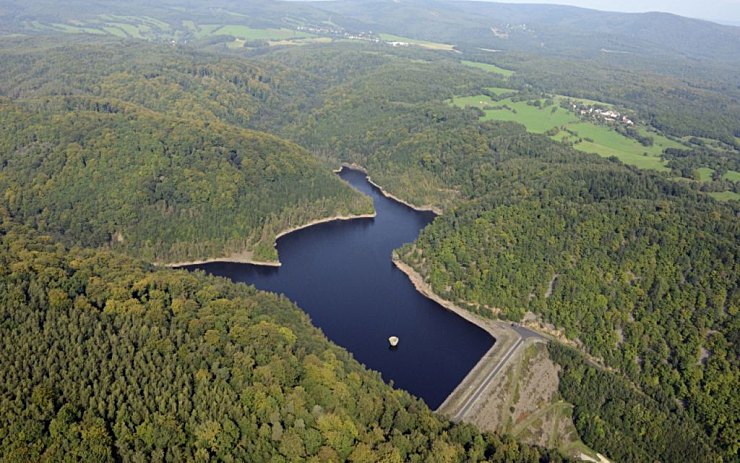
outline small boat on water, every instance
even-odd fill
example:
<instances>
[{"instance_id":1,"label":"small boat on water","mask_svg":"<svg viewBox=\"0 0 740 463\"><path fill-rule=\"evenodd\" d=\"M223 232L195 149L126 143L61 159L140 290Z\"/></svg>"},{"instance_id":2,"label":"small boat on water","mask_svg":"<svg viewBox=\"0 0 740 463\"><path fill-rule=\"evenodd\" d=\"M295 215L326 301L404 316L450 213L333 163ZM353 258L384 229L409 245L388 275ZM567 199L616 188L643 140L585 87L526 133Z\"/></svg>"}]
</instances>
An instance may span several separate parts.
<instances>
[{"instance_id":1,"label":"small boat on water","mask_svg":"<svg viewBox=\"0 0 740 463\"><path fill-rule=\"evenodd\" d=\"M390 336L388 339L389 343L391 347L395 347L398 345L399 339L397 336Z\"/></svg>"}]
</instances>

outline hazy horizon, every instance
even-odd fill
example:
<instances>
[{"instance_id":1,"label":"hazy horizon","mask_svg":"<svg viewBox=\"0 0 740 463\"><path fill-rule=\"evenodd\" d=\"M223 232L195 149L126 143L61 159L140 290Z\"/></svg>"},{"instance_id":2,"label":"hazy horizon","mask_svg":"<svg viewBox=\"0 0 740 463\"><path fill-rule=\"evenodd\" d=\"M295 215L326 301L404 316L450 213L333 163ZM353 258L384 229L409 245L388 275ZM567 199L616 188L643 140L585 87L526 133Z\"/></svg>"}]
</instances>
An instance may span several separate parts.
<instances>
[{"instance_id":1,"label":"hazy horizon","mask_svg":"<svg viewBox=\"0 0 740 463\"><path fill-rule=\"evenodd\" d=\"M477 1L491 1L497 3L540 4L565 5L606 11L636 13L651 12L664 12L699 19L710 20L725 24L740 25L740 0L713 0L709 2L697 2L693 0L622 0L617 4L612 0L473 0Z\"/></svg>"},{"instance_id":2,"label":"hazy horizon","mask_svg":"<svg viewBox=\"0 0 740 463\"><path fill-rule=\"evenodd\" d=\"M635 13L658 12L670 13L689 18L711 21L722 24L740 27L740 0L711 0L711 4L698 4L693 0L621 0L617 6L613 0L458 0L462 1L473 1L509 4L541 4L570 6L612 12ZM337 1L335 0L282 0L287 1L308 2ZM404 0L393 0L399 2Z\"/></svg>"}]
</instances>

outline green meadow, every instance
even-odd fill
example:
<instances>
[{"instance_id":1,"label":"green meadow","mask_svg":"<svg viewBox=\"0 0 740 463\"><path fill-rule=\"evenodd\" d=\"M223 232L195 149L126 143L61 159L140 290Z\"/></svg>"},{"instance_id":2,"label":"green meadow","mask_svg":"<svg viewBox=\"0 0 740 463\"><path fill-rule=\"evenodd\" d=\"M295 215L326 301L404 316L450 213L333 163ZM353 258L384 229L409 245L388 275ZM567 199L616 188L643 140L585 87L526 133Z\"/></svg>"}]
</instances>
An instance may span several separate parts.
<instances>
[{"instance_id":1,"label":"green meadow","mask_svg":"<svg viewBox=\"0 0 740 463\"><path fill-rule=\"evenodd\" d=\"M378 35L382 40L386 41L399 42L405 42L410 44L419 46L424 48L436 50L446 50L450 51L453 50L454 46L449 44L438 43L414 39L406 37L389 34L382 33Z\"/></svg>"},{"instance_id":2,"label":"green meadow","mask_svg":"<svg viewBox=\"0 0 740 463\"><path fill-rule=\"evenodd\" d=\"M468 61L462 60L461 64L468 66L477 68L482 70L500 75L507 78L511 77L514 73L514 71L502 68L492 64L484 63L480 62Z\"/></svg>"},{"instance_id":3,"label":"green meadow","mask_svg":"<svg viewBox=\"0 0 740 463\"><path fill-rule=\"evenodd\" d=\"M740 181L740 172L729 170L731 171L729 171L723 175L723 179L728 180L733 182L737 182Z\"/></svg>"},{"instance_id":4,"label":"green meadow","mask_svg":"<svg viewBox=\"0 0 740 463\"><path fill-rule=\"evenodd\" d=\"M112 15L101 15L95 18L82 20L71 20L65 23L54 23L48 24L37 22L27 23L30 28L38 30L51 30L69 33L83 33L114 36L124 38L151 39L170 39L180 37L183 32L197 39L202 39L214 36L232 36L237 39L230 45L235 46L242 46L246 40L261 40L291 44L286 41L305 40L315 38L314 34L294 30L286 28L257 28L236 24L199 24L192 20L183 20L176 28L162 21L144 16L140 17Z\"/></svg>"},{"instance_id":5,"label":"green meadow","mask_svg":"<svg viewBox=\"0 0 740 463\"><path fill-rule=\"evenodd\" d=\"M510 97L499 101L494 101L486 95L453 98L453 104L460 107L473 106L484 110L485 114L481 120L513 121L525 125L528 131L535 133L544 133L553 128L578 122L578 118L573 114L557 106L552 106L542 109L529 104L525 101L513 102Z\"/></svg>"},{"instance_id":6,"label":"green meadow","mask_svg":"<svg viewBox=\"0 0 740 463\"><path fill-rule=\"evenodd\" d=\"M486 90L498 96L500 96L506 94L510 94L514 93L514 94L518 92L517 90L499 87L485 87L485 91Z\"/></svg>"},{"instance_id":7,"label":"green meadow","mask_svg":"<svg viewBox=\"0 0 740 463\"><path fill-rule=\"evenodd\" d=\"M650 135L655 143L647 148L634 139L625 136L608 126L580 120L575 114L561 107L557 103L546 107L543 99L539 101L540 106L536 106L530 101L514 101L510 98L495 101L486 95L473 95L475 96L453 98L452 104L461 107L471 106L481 108L485 113L481 120L513 121L523 124L530 132L543 134L553 130L559 131L550 137L558 141L572 143L575 148L585 152L593 153L606 157L615 156L623 162L642 168L665 171L669 170L660 156L666 147L682 147L682 145L656 133L650 133L645 129L639 128L642 135ZM500 95L513 91L506 89L493 87L488 89L494 94ZM573 99L587 104L609 106L608 104L591 100ZM559 102L568 97L556 96L553 101Z\"/></svg>"},{"instance_id":8,"label":"green meadow","mask_svg":"<svg viewBox=\"0 0 740 463\"><path fill-rule=\"evenodd\" d=\"M706 167L702 167L695 170L698 176L700 181L705 182L711 181L714 170L710 168Z\"/></svg>"},{"instance_id":9,"label":"green meadow","mask_svg":"<svg viewBox=\"0 0 740 463\"><path fill-rule=\"evenodd\" d=\"M740 201L740 194L735 192L727 191L722 192L715 192L707 193L715 199L721 201Z\"/></svg>"},{"instance_id":10,"label":"green meadow","mask_svg":"<svg viewBox=\"0 0 740 463\"><path fill-rule=\"evenodd\" d=\"M707 182L712 180L712 175L716 172L712 169L707 167L702 167L695 170L698 176L700 181ZM736 182L740 181L740 172L729 170L723 176L722 174L722 179L727 181Z\"/></svg>"},{"instance_id":11,"label":"green meadow","mask_svg":"<svg viewBox=\"0 0 740 463\"><path fill-rule=\"evenodd\" d=\"M304 38L313 36L313 34L283 28L279 29L259 29L241 25L225 25L212 30L207 34L212 35L229 35L246 40L282 40Z\"/></svg>"}]
</instances>

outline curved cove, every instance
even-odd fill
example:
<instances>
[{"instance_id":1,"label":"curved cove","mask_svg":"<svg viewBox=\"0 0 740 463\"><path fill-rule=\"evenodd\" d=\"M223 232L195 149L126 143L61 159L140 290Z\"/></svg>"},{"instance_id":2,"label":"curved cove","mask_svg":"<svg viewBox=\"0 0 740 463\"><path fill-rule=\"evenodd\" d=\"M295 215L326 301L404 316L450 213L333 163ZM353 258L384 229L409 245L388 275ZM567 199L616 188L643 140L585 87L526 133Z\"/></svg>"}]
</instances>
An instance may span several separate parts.
<instances>
[{"instance_id":1,"label":"curved cove","mask_svg":"<svg viewBox=\"0 0 740 463\"><path fill-rule=\"evenodd\" d=\"M282 267L271 267L234 263L212 263L188 266L189 270L198 269L236 281L249 283L263 290L284 294L310 315L313 322L333 341L349 350L357 360L382 374L383 378L421 398L432 408L439 406L492 345L494 341L486 332L418 293L406 276L391 261L392 251L417 237L420 230L433 220L434 213L416 211L387 197L369 183L364 173L345 168L338 174L358 190L372 197L377 214L375 218L323 223L285 235L276 242ZM388 336L397 336L400 344L394 350L389 347Z\"/></svg>"}]
</instances>

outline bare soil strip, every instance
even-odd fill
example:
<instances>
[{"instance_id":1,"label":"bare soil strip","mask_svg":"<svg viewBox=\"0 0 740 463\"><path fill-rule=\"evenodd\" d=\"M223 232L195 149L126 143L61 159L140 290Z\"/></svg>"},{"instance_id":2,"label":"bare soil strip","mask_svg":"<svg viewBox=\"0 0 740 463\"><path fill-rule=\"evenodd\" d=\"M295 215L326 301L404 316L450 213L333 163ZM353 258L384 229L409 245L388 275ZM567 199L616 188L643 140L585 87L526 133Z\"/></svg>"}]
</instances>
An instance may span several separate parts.
<instances>
[{"instance_id":1,"label":"bare soil strip","mask_svg":"<svg viewBox=\"0 0 740 463\"><path fill-rule=\"evenodd\" d=\"M252 259L252 251L244 251L225 256L200 260L196 260L173 263L153 263L156 265L164 267L178 267L217 262L242 263L257 265L270 266L278 267L282 265L279 261L260 261ZM314 220L305 224L290 228L281 232L275 237L275 241L280 238L290 233L324 223L339 221L374 218L376 213L370 214L363 214L343 216L336 216Z\"/></svg>"}]
</instances>

